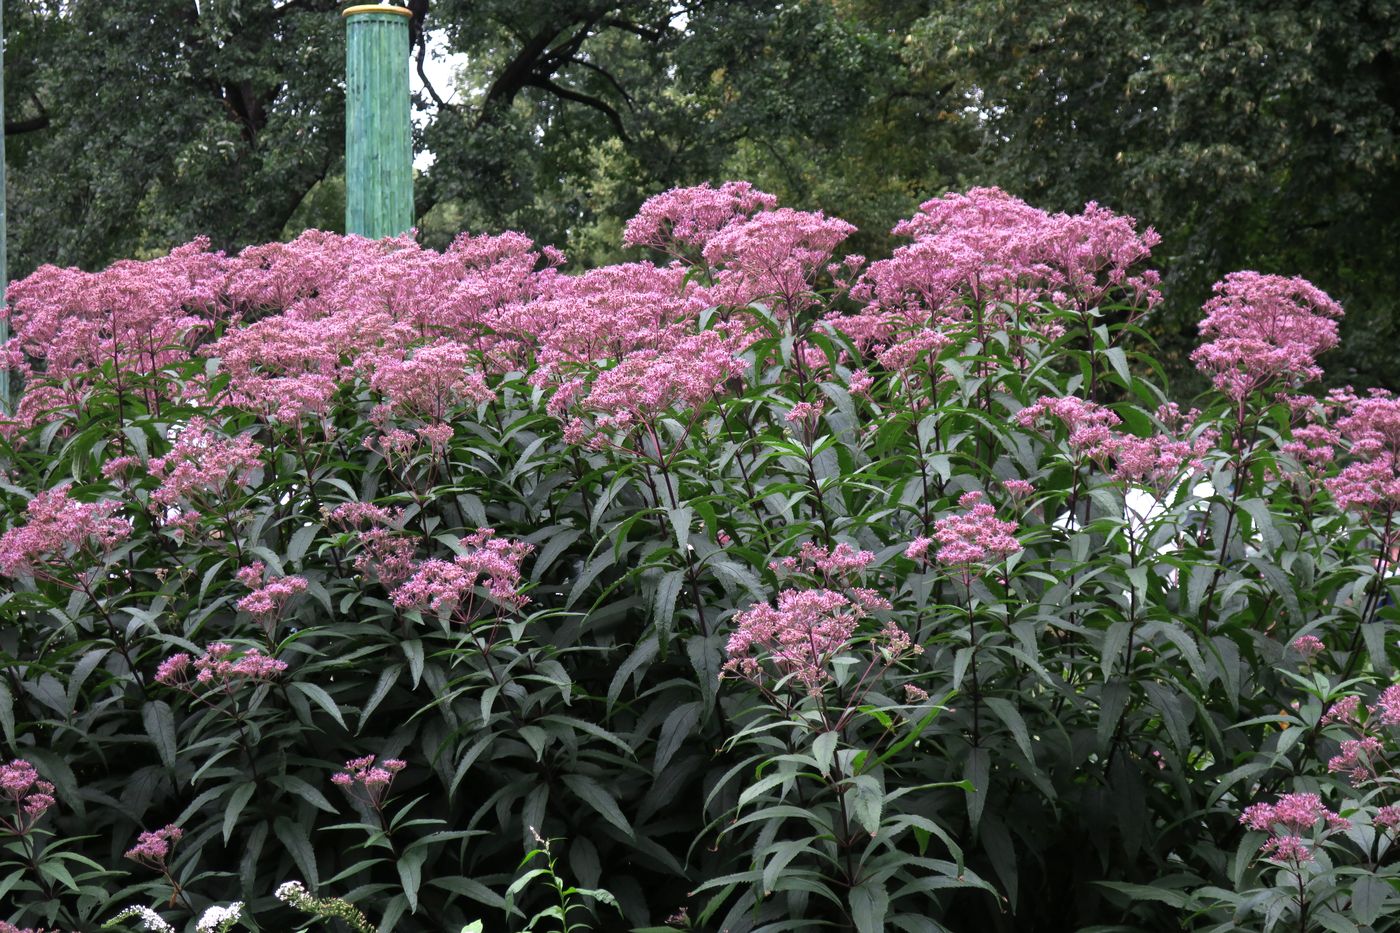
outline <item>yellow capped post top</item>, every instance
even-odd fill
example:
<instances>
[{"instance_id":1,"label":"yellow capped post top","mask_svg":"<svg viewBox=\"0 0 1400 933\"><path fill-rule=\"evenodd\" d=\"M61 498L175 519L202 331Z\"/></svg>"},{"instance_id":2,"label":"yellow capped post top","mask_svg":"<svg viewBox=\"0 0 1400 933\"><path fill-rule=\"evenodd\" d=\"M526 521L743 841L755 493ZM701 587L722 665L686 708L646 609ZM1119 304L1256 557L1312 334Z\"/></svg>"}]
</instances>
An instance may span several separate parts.
<instances>
[{"instance_id":1,"label":"yellow capped post top","mask_svg":"<svg viewBox=\"0 0 1400 933\"><path fill-rule=\"evenodd\" d=\"M399 15L409 17L413 15L411 11L405 7L393 6L386 4L353 5L342 11L342 18L357 14L370 13L375 13Z\"/></svg>"}]
</instances>

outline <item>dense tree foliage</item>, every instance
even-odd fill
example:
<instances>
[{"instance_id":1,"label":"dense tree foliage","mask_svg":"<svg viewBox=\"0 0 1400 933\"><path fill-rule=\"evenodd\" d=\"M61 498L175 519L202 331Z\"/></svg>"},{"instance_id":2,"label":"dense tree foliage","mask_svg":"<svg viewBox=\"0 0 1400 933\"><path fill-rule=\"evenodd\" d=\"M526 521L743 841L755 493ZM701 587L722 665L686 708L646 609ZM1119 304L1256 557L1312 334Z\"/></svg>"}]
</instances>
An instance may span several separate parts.
<instances>
[{"instance_id":1,"label":"dense tree foliage","mask_svg":"<svg viewBox=\"0 0 1400 933\"><path fill-rule=\"evenodd\" d=\"M1178 359L1194 338L1194 313L1220 268L1246 267L1303 273L1346 301L1350 332L1357 336L1334 367L1343 377L1395 383L1400 377L1389 357L1397 335L1400 225L1400 7L1392 2L1185 2L1090 0L1072 3L990 2L939 4L913 27L907 58L914 70L948 75L981 117L987 134L980 171L1041 202L1066 210L1092 198L1155 222L1171 260L1166 323L1157 328Z\"/></svg>"}]
</instances>

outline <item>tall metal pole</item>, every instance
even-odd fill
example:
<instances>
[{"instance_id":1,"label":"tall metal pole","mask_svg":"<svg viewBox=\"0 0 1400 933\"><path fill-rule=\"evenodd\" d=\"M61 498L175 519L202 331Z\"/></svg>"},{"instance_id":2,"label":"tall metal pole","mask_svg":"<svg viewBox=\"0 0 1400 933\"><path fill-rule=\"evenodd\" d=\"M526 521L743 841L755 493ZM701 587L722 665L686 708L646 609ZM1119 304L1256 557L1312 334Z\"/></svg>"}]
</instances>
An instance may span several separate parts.
<instances>
[{"instance_id":1,"label":"tall metal pole","mask_svg":"<svg viewBox=\"0 0 1400 933\"><path fill-rule=\"evenodd\" d=\"M0 0L0 305L4 304L8 285L6 189L4 138L4 105L3 0ZM11 392L10 373L7 367L0 365L0 411L7 412L13 411ZM10 337L10 324L7 312L0 320L0 344L4 344Z\"/></svg>"},{"instance_id":2,"label":"tall metal pole","mask_svg":"<svg viewBox=\"0 0 1400 933\"><path fill-rule=\"evenodd\" d=\"M409 22L412 14L407 8L384 5L349 6L342 14L347 20L346 101L346 231L376 238L405 233L413 225L412 166L409 66Z\"/></svg>"}]
</instances>

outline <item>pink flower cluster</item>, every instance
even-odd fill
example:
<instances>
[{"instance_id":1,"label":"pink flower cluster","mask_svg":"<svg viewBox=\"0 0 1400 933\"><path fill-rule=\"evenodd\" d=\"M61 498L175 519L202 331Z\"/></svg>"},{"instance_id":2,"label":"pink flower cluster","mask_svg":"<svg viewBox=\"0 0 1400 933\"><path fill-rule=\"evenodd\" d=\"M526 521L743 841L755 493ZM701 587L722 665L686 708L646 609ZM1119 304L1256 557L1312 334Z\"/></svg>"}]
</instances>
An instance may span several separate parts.
<instances>
[{"instance_id":1,"label":"pink flower cluster","mask_svg":"<svg viewBox=\"0 0 1400 933\"><path fill-rule=\"evenodd\" d=\"M1015 419L1018 424L1028 428L1036 426L1046 417L1052 417L1060 421L1068 431L1068 442L1074 450L1092 458L1100 457L1111 444L1115 436L1114 430L1121 422L1117 415L1103 406L1076 396L1044 396L1017 412Z\"/></svg>"},{"instance_id":2,"label":"pink flower cluster","mask_svg":"<svg viewBox=\"0 0 1400 933\"><path fill-rule=\"evenodd\" d=\"M719 232L735 221L761 211L772 210L778 205L775 197L757 190L750 183L730 181L714 189L708 183L694 187L673 189L648 199L625 227L623 241L626 246L646 246L678 256L700 251Z\"/></svg>"},{"instance_id":3,"label":"pink flower cluster","mask_svg":"<svg viewBox=\"0 0 1400 933\"><path fill-rule=\"evenodd\" d=\"M734 341L714 329L681 338L672 348L664 351L648 349L632 352L612 367L598 374L588 392L577 403L578 409L592 414L597 430L624 429L654 421L657 415L670 409L699 407L723 391L729 381L743 373L747 365L736 355L739 348Z\"/></svg>"},{"instance_id":4,"label":"pink flower cluster","mask_svg":"<svg viewBox=\"0 0 1400 933\"><path fill-rule=\"evenodd\" d=\"M114 362L119 378L128 373L142 378L138 390L150 405L157 398L148 379L172 364L187 360L193 341L226 314L221 298L229 261L222 254L208 252L209 240L200 238L152 261L119 261L98 273L45 265L10 287L7 294L13 334L5 357L19 356L19 370L32 387L21 396L14 423L26 426L37 422L54 403L76 404L95 383L90 377L95 367ZM30 367L27 359L43 363L37 370Z\"/></svg>"},{"instance_id":5,"label":"pink flower cluster","mask_svg":"<svg viewBox=\"0 0 1400 933\"><path fill-rule=\"evenodd\" d=\"M1294 793L1280 796L1275 804L1257 803L1246 808L1240 816L1240 822L1251 830L1270 833L1270 837L1260 849L1264 857L1296 864L1313 860L1314 856L1303 834L1311 836L1321 822L1324 832L1343 830L1350 827L1350 822L1324 806L1318 794L1311 793Z\"/></svg>"},{"instance_id":6,"label":"pink flower cluster","mask_svg":"<svg viewBox=\"0 0 1400 933\"><path fill-rule=\"evenodd\" d=\"M0 817L0 831L15 835L21 835L29 831L34 825L56 802L54 785L39 778L37 771L31 763L22 759L16 759L4 765L0 765L0 791L13 805L13 817Z\"/></svg>"},{"instance_id":7,"label":"pink flower cluster","mask_svg":"<svg viewBox=\"0 0 1400 933\"><path fill-rule=\"evenodd\" d=\"M959 506L967 512L946 516L935 521L933 538L917 537L906 550L906 556L915 560L926 560L928 550L936 542L939 546L935 557L940 564L960 569L967 575L975 568L985 568L1018 552L1023 548L1015 536L1017 523L998 519L991 504L983 501L983 494L974 490L960 497Z\"/></svg>"},{"instance_id":8,"label":"pink flower cluster","mask_svg":"<svg viewBox=\"0 0 1400 933\"><path fill-rule=\"evenodd\" d=\"M494 529L481 529L460 541L465 551L451 561L432 559L421 562L410 577L395 589L392 595L394 605L400 608L427 608L434 612L451 611L466 621L474 621L475 591L480 586L495 604L511 611L518 611L530 601L520 590L522 583L521 564L534 549L529 543L496 538Z\"/></svg>"},{"instance_id":9,"label":"pink flower cluster","mask_svg":"<svg viewBox=\"0 0 1400 933\"><path fill-rule=\"evenodd\" d=\"M1115 480L1130 484L1143 484L1162 488L1178 480L1185 470L1198 471L1204 468L1204 460L1218 439L1218 431L1208 429L1193 433L1198 410L1183 414L1173 405L1164 406L1158 415L1170 432L1143 438L1115 431L1121 420L1110 409L1076 396L1053 397L1045 396L1017 412L1016 422L1024 427L1035 427L1047 416L1056 418L1067 427L1069 447L1075 452L1112 470Z\"/></svg>"},{"instance_id":10,"label":"pink flower cluster","mask_svg":"<svg viewBox=\"0 0 1400 933\"><path fill-rule=\"evenodd\" d=\"M1281 448L1283 452L1295 458L1304 467L1314 471L1321 471L1336 460L1336 448L1342 439L1335 430L1321 424L1309 424L1293 429L1292 439L1284 443Z\"/></svg>"},{"instance_id":11,"label":"pink flower cluster","mask_svg":"<svg viewBox=\"0 0 1400 933\"><path fill-rule=\"evenodd\" d=\"M857 229L845 221L818 213L778 207L732 223L708 240L703 249L704 258L713 270L713 283L708 291L711 303L738 309L758 301L770 303L776 316L784 319L819 302L814 292L817 276L824 272L837 246Z\"/></svg>"},{"instance_id":12,"label":"pink flower cluster","mask_svg":"<svg viewBox=\"0 0 1400 933\"><path fill-rule=\"evenodd\" d=\"M1374 779L1378 774L1391 768L1386 751L1386 735L1381 729L1400 725L1400 684L1394 684L1382 691L1375 703L1366 707L1368 715L1363 719L1361 712L1361 697L1353 694L1339 698L1332 703L1322 717L1321 724L1339 726L1346 730L1347 737L1340 740L1337 754L1328 760L1328 772L1346 775L1353 785L1358 786Z\"/></svg>"},{"instance_id":13,"label":"pink flower cluster","mask_svg":"<svg viewBox=\"0 0 1400 933\"><path fill-rule=\"evenodd\" d=\"M1373 735L1365 735L1359 738L1343 740L1340 744L1338 753L1328 760L1328 772L1346 774L1353 785L1359 785L1374 777L1376 773L1376 763L1383 755L1384 745L1380 738Z\"/></svg>"},{"instance_id":14,"label":"pink flower cluster","mask_svg":"<svg viewBox=\"0 0 1400 933\"><path fill-rule=\"evenodd\" d=\"M871 603L854 599L831 589L783 590L775 607L763 602L735 615L735 628L726 645L727 660L724 669L727 673L757 682L765 679L763 661L767 660L775 667L780 677L790 677L814 694L831 678L828 668L832 659L850 648L859 622L872 612L890 607L887 601Z\"/></svg>"},{"instance_id":15,"label":"pink flower cluster","mask_svg":"<svg viewBox=\"0 0 1400 933\"><path fill-rule=\"evenodd\" d=\"M398 759L386 759L376 764L376 755L369 755L346 762L344 770L333 775L330 781L354 796L358 796L362 791L364 801L377 808L387 793L395 775L406 768L406 763Z\"/></svg>"},{"instance_id":16,"label":"pink flower cluster","mask_svg":"<svg viewBox=\"0 0 1400 933\"><path fill-rule=\"evenodd\" d=\"M547 296L531 304L529 328L538 336L539 348L530 383L543 386L588 375L606 361L616 361L643 349L662 353L672 350L694 327L707 301L699 286L679 263L661 268L648 263L629 263L592 269L579 276L561 279Z\"/></svg>"},{"instance_id":17,"label":"pink flower cluster","mask_svg":"<svg viewBox=\"0 0 1400 933\"><path fill-rule=\"evenodd\" d=\"M386 508L363 502L346 502L329 512L328 519L343 527L356 529L356 540L360 550L355 559L354 566L359 573L376 579L387 587L395 588L413 575L415 568L415 547L412 539L400 533L402 510Z\"/></svg>"},{"instance_id":18,"label":"pink flower cluster","mask_svg":"<svg viewBox=\"0 0 1400 933\"><path fill-rule=\"evenodd\" d=\"M241 611L247 612L263 625L270 625L276 622L288 602L295 596L306 591L309 582L301 576L286 576L263 582L265 567L262 562L258 561L239 570L237 576L240 582L251 589L250 593L238 600L236 606Z\"/></svg>"},{"instance_id":19,"label":"pink flower cluster","mask_svg":"<svg viewBox=\"0 0 1400 933\"><path fill-rule=\"evenodd\" d=\"M368 369L371 388L385 397L388 411L440 423L458 406L486 403L494 397L494 392L488 387L483 373L472 369L472 354L466 346L452 341L440 341L411 349L395 349L374 352L366 355L363 365Z\"/></svg>"},{"instance_id":20,"label":"pink flower cluster","mask_svg":"<svg viewBox=\"0 0 1400 933\"><path fill-rule=\"evenodd\" d=\"M136 845L125 852L125 857L164 871L174 846L184 835L183 829L171 824L157 830L140 833Z\"/></svg>"},{"instance_id":21,"label":"pink flower cluster","mask_svg":"<svg viewBox=\"0 0 1400 933\"><path fill-rule=\"evenodd\" d=\"M215 643L208 646L202 656L196 659L183 652L168 657L157 667L156 682L192 693L201 688L222 690L230 693L245 684L270 682L286 670L288 666L285 662L266 655L254 647L236 655L234 646L224 643Z\"/></svg>"},{"instance_id":22,"label":"pink flower cluster","mask_svg":"<svg viewBox=\"0 0 1400 933\"><path fill-rule=\"evenodd\" d=\"M848 543L841 542L829 549L811 542L804 542L800 547L797 555L782 558L768 565L774 572L786 574L802 574L822 579L829 585L836 583L849 584L867 570L877 557L874 553L866 550L858 550Z\"/></svg>"},{"instance_id":23,"label":"pink flower cluster","mask_svg":"<svg viewBox=\"0 0 1400 933\"><path fill-rule=\"evenodd\" d=\"M1323 641L1316 636L1309 634L1294 639L1289 645L1306 661L1310 661L1327 649Z\"/></svg>"},{"instance_id":24,"label":"pink flower cluster","mask_svg":"<svg viewBox=\"0 0 1400 933\"><path fill-rule=\"evenodd\" d=\"M1342 308L1325 293L1300 277L1290 278L1247 271L1232 273L1215 286L1215 296L1206 303L1199 331L1208 340L1191 353L1192 362L1211 379L1217 389L1238 403L1259 389L1280 383L1290 385L1319 378L1322 373L1315 359L1338 342L1337 320L1343 316Z\"/></svg>"},{"instance_id":25,"label":"pink flower cluster","mask_svg":"<svg viewBox=\"0 0 1400 933\"><path fill-rule=\"evenodd\" d=\"M58 486L39 493L26 506L26 524L11 529L0 536L0 574L11 577L32 576L57 563L66 562L74 551L87 552L91 555L107 553L131 535L132 526L127 520L113 517L120 504L111 500L84 502L70 498L68 486Z\"/></svg>"},{"instance_id":26,"label":"pink flower cluster","mask_svg":"<svg viewBox=\"0 0 1400 933\"><path fill-rule=\"evenodd\" d=\"M264 448L246 435L226 438L213 431L203 417L194 417L179 430L170 452L164 456L150 460L148 470L151 475L161 480L161 485L152 495L152 501L162 506L171 506L197 491L223 492L231 485L247 484L251 472L262 467L261 457Z\"/></svg>"},{"instance_id":27,"label":"pink flower cluster","mask_svg":"<svg viewBox=\"0 0 1400 933\"><path fill-rule=\"evenodd\" d=\"M1115 297L1150 307L1160 300L1157 274L1151 270L1134 273L1160 239L1152 229L1138 233L1134 221L1090 202L1081 214L1048 214L996 188L975 188L964 194L951 193L922 204L918 215L895 226L894 235L914 238L888 259L873 263L851 293L867 304L862 314L832 319L832 324L866 347L875 346L883 365L905 369L957 342L974 324L977 337L998 329L1032 332L1047 341L1060 337L1064 328L1032 306L1043 299L1079 308L1093 307Z\"/></svg>"},{"instance_id":28,"label":"pink flower cluster","mask_svg":"<svg viewBox=\"0 0 1400 933\"><path fill-rule=\"evenodd\" d=\"M1335 457L1335 446L1348 441L1353 459L1323 483L1338 507L1365 515L1381 522L1400 508L1400 399L1383 390L1372 390L1366 397L1359 397L1348 388L1329 393L1328 404L1341 412L1334 430L1322 425L1311 425L1294 431L1294 442L1283 449L1301 459L1306 455L1310 462L1325 466Z\"/></svg>"},{"instance_id":29,"label":"pink flower cluster","mask_svg":"<svg viewBox=\"0 0 1400 933\"><path fill-rule=\"evenodd\" d=\"M231 377L230 401L283 422L323 414L338 389L363 375L386 400L384 412L438 421L454 406L473 404L491 398L484 372L518 365L535 336L528 306L550 290L557 278L558 253L536 249L528 238L515 233L494 237L461 237L442 253L422 249L408 237L378 241L309 232L291 243L255 247L231 261L230 300L273 310L250 324L231 330L204 351L218 358ZM303 280L296 276L299 266L309 271Z\"/></svg>"}]
</instances>

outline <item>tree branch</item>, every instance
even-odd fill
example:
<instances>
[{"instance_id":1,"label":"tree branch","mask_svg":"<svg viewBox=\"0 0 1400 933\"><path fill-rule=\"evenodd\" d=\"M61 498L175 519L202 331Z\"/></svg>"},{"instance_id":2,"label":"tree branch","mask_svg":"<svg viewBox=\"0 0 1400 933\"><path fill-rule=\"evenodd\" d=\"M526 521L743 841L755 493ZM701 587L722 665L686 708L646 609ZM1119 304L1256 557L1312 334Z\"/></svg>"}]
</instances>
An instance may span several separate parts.
<instances>
[{"instance_id":1,"label":"tree branch","mask_svg":"<svg viewBox=\"0 0 1400 933\"><path fill-rule=\"evenodd\" d=\"M50 118L46 112L37 116L25 119L13 121L6 121L4 125L4 132L5 136L19 135L44 129L50 126Z\"/></svg>"},{"instance_id":2,"label":"tree branch","mask_svg":"<svg viewBox=\"0 0 1400 933\"><path fill-rule=\"evenodd\" d=\"M632 98L613 75L601 67L586 60L575 57L568 60L567 64L577 64L593 71L599 75L610 84L619 95L632 107L633 102Z\"/></svg>"},{"instance_id":3,"label":"tree branch","mask_svg":"<svg viewBox=\"0 0 1400 933\"><path fill-rule=\"evenodd\" d=\"M417 48L416 63L417 73L425 89L436 105L441 110L455 113L457 108L443 99L438 93L429 79L425 70L426 42L425 38L421 38Z\"/></svg>"},{"instance_id":4,"label":"tree branch","mask_svg":"<svg viewBox=\"0 0 1400 933\"><path fill-rule=\"evenodd\" d=\"M559 97L586 105L603 113L608 117L619 137L625 142L631 141L618 111L602 99L581 93L563 86L548 78L533 75L527 84L550 92Z\"/></svg>"},{"instance_id":5,"label":"tree branch","mask_svg":"<svg viewBox=\"0 0 1400 933\"><path fill-rule=\"evenodd\" d=\"M525 43L521 49L492 83L486 94L478 121L478 125L487 121L496 108L510 105L519 92L526 84L538 60L546 51L560 30L552 25L547 25Z\"/></svg>"}]
</instances>

